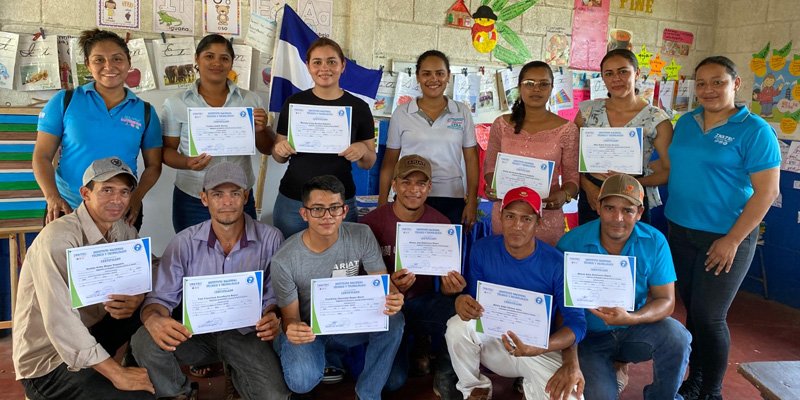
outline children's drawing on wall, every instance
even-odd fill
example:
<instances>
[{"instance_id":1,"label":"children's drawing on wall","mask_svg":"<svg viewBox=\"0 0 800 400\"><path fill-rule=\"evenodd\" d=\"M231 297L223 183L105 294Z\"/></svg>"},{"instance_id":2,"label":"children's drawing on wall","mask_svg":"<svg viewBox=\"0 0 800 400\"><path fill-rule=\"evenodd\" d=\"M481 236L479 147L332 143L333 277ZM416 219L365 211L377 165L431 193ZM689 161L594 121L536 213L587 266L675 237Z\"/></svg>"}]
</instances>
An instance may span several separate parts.
<instances>
[{"instance_id":1,"label":"children's drawing on wall","mask_svg":"<svg viewBox=\"0 0 800 400\"><path fill-rule=\"evenodd\" d=\"M168 89L185 88L191 85L197 78L194 66L194 54L195 46L193 38L188 37L184 38L173 38L169 39L165 42L159 39L153 41L153 49L156 67L155 75L160 89Z\"/></svg>"},{"instance_id":2,"label":"children's drawing on wall","mask_svg":"<svg viewBox=\"0 0 800 400\"><path fill-rule=\"evenodd\" d=\"M572 24L572 33L569 63L570 67L574 69L596 71L600 70L600 61L606 52L609 11L609 1L595 1L575 0Z\"/></svg>"},{"instance_id":3,"label":"children's drawing on wall","mask_svg":"<svg viewBox=\"0 0 800 400\"><path fill-rule=\"evenodd\" d=\"M633 35L631 31L626 30L622 29L611 29L609 32L609 37L607 47L607 51L618 49L624 49L631 50L633 49L632 40Z\"/></svg>"},{"instance_id":4,"label":"children's drawing on wall","mask_svg":"<svg viewBox=\"0 0 800 400\"><path fill-rule=\"evenodd\" d=\"M149 56L144 38L133 39L128 42L131 58L131 66L125 83L134 93L139 93L143 91L156 89L156 85L152 70Z\"/></svg>"},{"instance_id":5,"label":"children's drawing on wall","mask_svg":"<svg viewBox=\"0 0 800 400\"><path fill-rule=\"evenodd\" d=\"M662 42L661 53L665 55L676 56L688 56L693 40L693 33L689 32L666 28L663 32L662 37Z\"/></svg>"},{"instance_id":6,"label":"children's drawing on wall","mask_svg":"<svg viewBox=\"0 0 800 400\"><path fill-rule=\"evenodd\" d=\"M508 5L506 0L482 0L480 5L472 16L473 20L471 40L474 48L481 53L492 53L493 57L499 61L510 64L523 64L532 57L530 51L522 40L506 23L518 17L539 1L537 0L522 0Z\"/></svg>"},{"instance_id":7,"label":"children's drawing on wall","mask_svg":"<svg viewBox=\"0 0 800 400\"><path fill-rule=\"evenodd\" d=\"M203 4L204 28L205 33L215 33L223 35L230 35L237 36L241 34L241 0L226 0L222 1L216 0L204 0Z\"/></svg>"},{"instance_id":8,"label":"children's drawing on wall","mask_svg":"<svg viewBox=\"0 0 800 400\"><path fill-rule=\"evenodd\" d=\"M26 91L48 90L59 89L61 85L59 75L59 63L57 51L57 36L53 35L34 37L25 34L19 38L16 66L17 72L17 90Z\"/></svg>"},{"instance_id":9,"label":"children's drawing on wall","mask_svg":"<svg viewBox=\"0 0 800 400\"><path fill-rule=\"evenodd\" d=\"M779 49L770 49L769 43L758 52L754 54L750 64L751 71L755 74L752 96L751 111L759 115L770 123L776 130L780 138L794 140L800 140L800 132L797 128L800 115L800 56L794 54L791 62L787 62L792 50L792 41Z\"/></svg>"},{"instance_id":10,"label":"children's drawing on wall","mask_svg":"<svg viewBox=\"0 0 800 400\"><path fill-rule=\"evenodd\" d=\"M398 74L391 71L383 71L382 74L372 111L374 117L391 117L392 110L394 109L393 104L395 93L395 87L397 83Z\"/></svg>"},{"instance_id":11,"label":"children's drawing on wall","mask_svg":"<svg viewBox=\"0 0 800 400\"><path fill-rule=\"evenodd\" d=\"M547 29L545 41L545 62L552 66L560 66L565 67L569 65L569 52L571 40L571 35L567 32L567 28L563 27L548 27Z\"/></svg>"},{"instance_id":12,"label":"children's drawing on wall","mask_svg":"<svg viewBox=\"0 0 800 400\"><path fill-rule=\"evenodd\" d=\"M97 0L96 9L96 18L97 26L101 28L117 28L138 30L140 27L140 0Z\"/></svg>"},{"instance_id":13,"label":"children's drawing on wall","mask_svg":"<svg viewBox=\"0 0 800 400\"><path fill-rule=\"evenodd\" d=\"M194 18L195 4L194 0L155 0L153 4L153 23L154 31L170 33L178 35L183 35L192 36L194 33Z\"/></svg>"},{"instance_id":14,"label":"children's drawing on wall","mask_svg":"<svg viewBox=\"0 0 800 400\"><path fill-rule=\"evenodd\" d=\"M5 32L0 32L0 88L7 89L12 89L15 75L15 68L19 39L19 35L15 33Z\"/></svg>"},{"instance_id":15,"label":"children's drawing on wall","mask_svg":"<svg viewBox=\"0 0 800 400\"><path fill-rule=\"evenodd\" d=\"M448 26L457 28L470 29L473 25L474 21L468 8L464 2L464 0L456 0L447 11L445 19L445 24Z\"/></svg>"}]
</instances>

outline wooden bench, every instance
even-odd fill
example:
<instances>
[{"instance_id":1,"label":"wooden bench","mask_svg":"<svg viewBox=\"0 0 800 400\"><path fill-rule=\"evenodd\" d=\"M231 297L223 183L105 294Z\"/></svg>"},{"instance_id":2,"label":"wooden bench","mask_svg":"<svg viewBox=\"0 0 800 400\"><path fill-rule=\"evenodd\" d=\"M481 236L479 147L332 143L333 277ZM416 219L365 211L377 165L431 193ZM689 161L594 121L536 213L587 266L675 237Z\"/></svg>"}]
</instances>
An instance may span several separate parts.
<instances>
[{"instance_id":1,"label":"wooden bench","mask_svg":"<svg viewBox=\"0 0 800 400\"><path fill-rule=\"evenodd\" d=\"M800 361L771 361L767 362L752 362L739 364L738 372L742 375L760 391L763 399L772 400L779 400L800 399Z\"/></svg>"}]
</instances>

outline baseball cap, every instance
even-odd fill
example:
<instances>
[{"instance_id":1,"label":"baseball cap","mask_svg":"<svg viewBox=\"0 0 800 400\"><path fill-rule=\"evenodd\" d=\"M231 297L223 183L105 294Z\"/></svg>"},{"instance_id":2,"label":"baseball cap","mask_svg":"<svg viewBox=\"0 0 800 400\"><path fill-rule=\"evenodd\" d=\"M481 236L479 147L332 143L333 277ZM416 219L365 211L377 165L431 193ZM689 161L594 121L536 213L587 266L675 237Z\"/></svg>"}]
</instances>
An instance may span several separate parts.
<instances>
[{"instance_id":1,"label":"baseball cap","mask_svg":"<svg viewBox=\"0 0 800 400\"><path fill-rule=\"evenodd\" d=\"M82 185L85 186L91 181L104 182L118 175L123 174L129 175L132 179L134 188L137 184L138 180L136 176L128 165L117 156L110 157L99 159L92 162L83 174Z\"/></svg>"},{"instance_id":2,"label":"baseball cap","mask_svg":"<svg viewBox=\"0 0 800 400\"><path fill-rule=\"evenodd\" d=\"M396 164L394 172L394 178L404 178L414 172L421 172L430 180L432 175L431 170L430 162L422 156L415 154L403 156Z\"/></svg>"},{"instance_id":3,"label":"baseball cap","mask_svg":"<svg viewBox=\"0 0 800 400\"><path fill-rule=\"evenodd\" d=\"M607 197L612 196L618 196L626 199L638 207L643 205L644 190L638 180L631 176L626 174L619 174L608 177L601 187L598 200L602 200Z\"/></svg>"},{"instance_id":4,"label":"baseball cap","mask_svg":"<svg viewBox=\"0 0 800 400\"><path fill-rule=\"evenodd\" d=\"M503 200L501 209L505 209L507 206L516 201L523 201L531 206L536 214L541 216L541 209L542 201L540 195L532 189L527 187L517 187L507 192Z\"/></svg>"},{"instance_id":5,"label":"baseball cap","mask_svg":"<svg viewBox=\"0 0 800 400\"><path fill-rule=\"evenodd\" d=\"M207 169L203 182L203 189L205 190L214 188L225 183L231 183L243 189L247 189L249 187L245 173L241 167L233 163L225 161L215 164Z\"/></svg>"}]
</instances>

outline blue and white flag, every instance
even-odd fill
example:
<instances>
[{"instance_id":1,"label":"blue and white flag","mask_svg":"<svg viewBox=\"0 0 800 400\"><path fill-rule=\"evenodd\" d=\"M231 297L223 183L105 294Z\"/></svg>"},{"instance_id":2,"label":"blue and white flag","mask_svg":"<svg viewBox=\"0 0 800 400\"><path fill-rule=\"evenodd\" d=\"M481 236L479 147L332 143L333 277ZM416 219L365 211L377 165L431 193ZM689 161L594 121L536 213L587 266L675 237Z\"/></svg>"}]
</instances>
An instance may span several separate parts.
<instances>
[{"instance_id":1,"label":"blue and white flag","mask_svg":"<svg viewBox=\"0 0 800 400\"><path fill-rule=\"evenodd\" d=\"M296 13L289 5L285 5L282 25L273 60L272 71L272 81L269 108L269 112L280 112L285 101L293 94L314 87L314 82L306 67L306 55L308 47L319 37ZM345 70L340 79L341 88L369 103L375 98L382 75L381 71L362 67L347 58Z\"/></svg>"}]
</instances>

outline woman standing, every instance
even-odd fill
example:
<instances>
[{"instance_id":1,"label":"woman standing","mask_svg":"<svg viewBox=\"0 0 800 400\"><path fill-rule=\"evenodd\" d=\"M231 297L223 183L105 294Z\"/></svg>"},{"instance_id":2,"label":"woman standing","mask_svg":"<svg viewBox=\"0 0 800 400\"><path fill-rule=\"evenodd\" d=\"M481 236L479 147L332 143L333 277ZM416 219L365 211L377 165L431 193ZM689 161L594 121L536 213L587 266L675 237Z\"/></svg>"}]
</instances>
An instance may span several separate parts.
<instances>
[{"instance_id":1,"label":"woman standing","mask_svg":"<svg viewBox=\"0 0 800 400\"><path fill-rule=\"evenodd\" d=\"M416 65L416 77L423 95L412 102L398 106L391 117L386 150L381 167L379 205L387 203L395 165L400 157L409 154L417 154L432 162L432 187L426 203L441 212L454 224L463 223L467 231L475 221L477 212L477 191L479 171L477 145L474 127L469 108L463 104L447 98L444 93L450 78L449 60L441 51L429 50L419 56ZM466 192L463 181L463 164L466 169Z\"/></svg>"},{"instance_id":2,"label":"woman standing","mask_svg":"<svg viewBox=\"0 0 800 400\"><path fill-rule=\"evenodd\" d=\"M339 79L345 68L345 58L341 47L333 40L321 37L311 44L306 55L306 65L314 83L314 88L291 95L284 104L278 122L276 143L272 156L278 163L290 163L281 181L273 212L273 223L287 238L308 226L297 211L304 206L301 200L301 190L304 183L315 176L328 174L336 176L345 186L345 200L348 210L345 221L356 222L355 187L351 172L351 163L356 162L359 168L370 169L376 161L374 126L374 121L369 107L364 101L340 88ZM297 153L287 140L289 111L290 104L299 104L340 107L347 106L352 107L351 144L347 149L338 154Z\"/></svg>"},{"instance_id":3,"label":"woman standing","mask_svg":"<svg viewBox=\"0 0 800 400\"><path fill-rule=\"evenodd\" d=\"M519 75L518 88L520 96L512 108L512 113L498 117L492 124L484 167L486 182L492 182L498 152L553 161L555 162L554 174L548 197L543 199L542 225L537 229L537 237L554 247L565 231L565 221L562 209L563 204L570 201L577 196L579 183L578 162L578 127L574 124L545 109L552 91L554 75L548 64L540 61L534 61L523 65ZM501 233L500 202L495 202L492 212L492 226L494 234ZM487 187L487 196L495 200L496 195L495 190Z\"/></svg>"},{"instance_id":4,"label":"woman standing","mask_svg":"<svg viewBox=\"0 0 800 400\"><path fill-rule=\"evenodd\" d=\"M261 153L269 154L273 143L272 133L267 124L267 116L262 98L249 91L241 88L227 78L233 67L234 51L231 42L216 33L203 37L196 49L195 60L200 77L191 88L167 99L164 104L163 153L164 163L177 170L175 184L173 191L173 226L176 233L188 227L210 219L208 210L199 198L206 169L209 165L225 161L232 162L242 167L248 178L248 185L252 190L255 180L250 155L213 157L204 153L194 157L190 156L189 128L187 107L252 107L254 115L256 146ZM253 218L257 218L253 193L251 189L244 211Z\"/></svg>"},{"instance_id":5,"label":"woman standing","mask_svg":"<svg viewBox=\"0 0 800 400\"><path fill-rule=\"evenodd\" d=\"M681 117L676 126L674 139L668 153L674 162L669 178L669 197L665 211L669 224L669 242L676 268L678 289L687 310L687 327L693 337L689 367L691 373L678 392L686 399L721 399L721 388L727 365L730 342L730 336L726 320L728 310L749 268L755 251L759 225L778 193L780 156L779 147L774 131L769 124L743 106L736 106L733 99L742 82L733 62L724 56L714 56L702 60L695 69L696 93L701 107Z\"/></svg>"},{"instance_id":6,"label":"woman standing","mask_svg":"<svg viewBox=\"0 0 800 400\"><path fill-rule=\"evenodd\" d=\"M639 75L638 61L634 53L626 49L616 49L607 53L601 61L602 78L608 90L609 98L585 101L580 104L580 112L576 117L575 122L578 127L643 127L643 175L636 177L645 189L646 193L644 204L645 211L641 220L649 223L649 208L661 205L660 197L656 186L666 183L670 168L670 161L667 151L672 139L673 130L668 115L661 109L651 105L637 95L635 83ZM578 205L579 211L579 220L581 224L598 218L597 211L599 190L608 174L586 173L581 176L581 194ZM654 150L658 152L659 158L655 169L649 165Z\"/></svg>"},{"instance_id":7,"label":"woman standing","mask_svg":"<svg viewBox=\"0 0 800 400\"><path fill-rule=\"evenodd\" d=\"M40 114L37 137L32 159L34 175L45 196L47 204L45 224L78 207L82 201L79 191L85 169L95 160L117 155L137 173L137 158L141 149L145 168L131 197L126 222L140 228L142 199L159 178L161 171L161 148L160 123L154 108L140 99L124 85L131 66L129 50L124 40L114 33L96 29L81 32L79 43L85 55L84 61L94 80L69 92L61 90L46 105ZM57 170L53 168L53 160L60 145L61 155Z\"/></svg>"}]
</instances>

